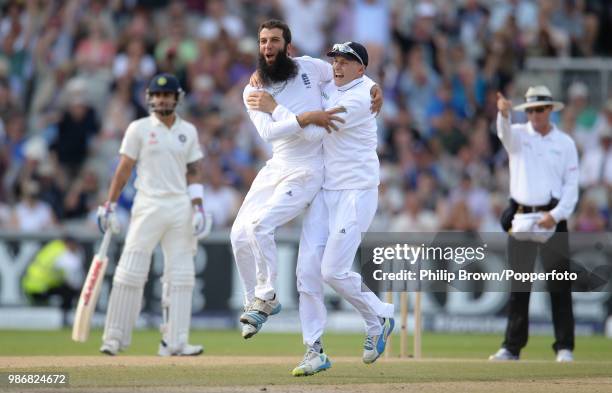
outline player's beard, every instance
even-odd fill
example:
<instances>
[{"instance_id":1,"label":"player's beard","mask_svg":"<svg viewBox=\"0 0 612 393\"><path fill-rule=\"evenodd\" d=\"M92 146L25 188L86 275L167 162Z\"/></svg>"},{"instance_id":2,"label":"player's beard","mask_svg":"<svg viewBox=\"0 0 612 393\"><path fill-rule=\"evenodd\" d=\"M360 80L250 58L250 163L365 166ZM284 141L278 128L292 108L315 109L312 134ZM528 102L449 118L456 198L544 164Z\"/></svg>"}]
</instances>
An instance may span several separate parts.
<instances>
[{"instance_id":1,"label":"player's beard","mask_svg":"<svg viewBox=\"0 0 612 393\"><path fill-rule=\"evenodd\" d=\"M260 52L258 60L258 69L263 80L264 84L268 85L272 83L284 82L296 76L298 71L297 65L287 54L287 48L279 52L272 64L267 64L265 57Z\"/></svg>"},{"instance_id":2,"label":"player's beard","mask_svg":"<svg viewBox=\"0 0 612 393\"><path fill-rule=\"evenodd\" d=\"M177 100L173 103L167 103L164 105L157 104L153 104L152 100L149 100L148 104L150 112L155 113L161 116L165 117L169 116L173 114L178 104L178 94L177 96Z\"/></svg>"}]
</instances>

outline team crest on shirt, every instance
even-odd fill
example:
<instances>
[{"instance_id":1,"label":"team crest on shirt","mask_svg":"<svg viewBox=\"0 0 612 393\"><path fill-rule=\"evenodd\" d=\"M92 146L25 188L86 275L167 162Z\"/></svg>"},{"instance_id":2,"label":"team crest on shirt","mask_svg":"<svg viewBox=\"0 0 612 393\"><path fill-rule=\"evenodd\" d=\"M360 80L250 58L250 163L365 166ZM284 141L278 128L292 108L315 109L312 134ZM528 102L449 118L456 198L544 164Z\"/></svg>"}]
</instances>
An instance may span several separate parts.
<instances>
[{"instance_id":1,"label":"team crest on shirt","mask_svg":"<svg viewBox=\"0 0 612 393\"><path fill-rule=\"evenodd\" d=\"M306 87L307 88L311 88L311 83L307 74L306 73L302 73L301 76L303 82Z\"/></svg>"},{"instance_id":2,"label":"team crest on shirt","mask_svg":"<svg viewBox=\"0 0 612 393\"><path fill-rule=\"evenodd\" d=\"M149 139L148 144L150 145L157 144L158 142L157 137L155 132L151 131L149 134Z\"/></svg>"},{"instance_id":3,"label":"team crest on shirt","mask_svg":"<svg viewBox=\"0 0 612 393\"><path fill-rule=\"evenodd\" d=\"M178 138L180 142L184 144L187 140L187 137L183 134L179 134Z\"/></svg>"}]
</instances>

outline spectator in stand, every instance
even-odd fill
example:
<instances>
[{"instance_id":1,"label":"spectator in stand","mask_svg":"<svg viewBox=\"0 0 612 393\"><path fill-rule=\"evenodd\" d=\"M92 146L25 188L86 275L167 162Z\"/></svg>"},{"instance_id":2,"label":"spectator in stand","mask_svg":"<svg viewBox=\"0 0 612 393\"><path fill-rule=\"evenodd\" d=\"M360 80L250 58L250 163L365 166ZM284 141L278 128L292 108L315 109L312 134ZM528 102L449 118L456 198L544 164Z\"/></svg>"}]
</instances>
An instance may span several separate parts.
<instances>
[{"instance_id":1,"label":"spectator in stand","mask_svg":"<svg viewBox=\"0 0 612 393\"><path fill-rule=\"evenodd\" d=\"M402 210L391 220L389 231L392 232L436 232L439 228L439 224L438 219L435 213L429 210L423 209L419 195L415 192L408 191L404 195L404 205Z\"/></svg>"},{"instance_id":2,"label":"spectator in stand","mask_svg":"<svg viewBox=\"0 0 612 393\"><path fill-rule=\"evenodd\" d=\"M204 200L206 201L207 211L211 213L213 218L213 229L226 229L230 228L241 204L241 200L240 196L234 188L225 183L221 169L216 163L212 163L207 167L206 176L207 178L204 195Z\"/></svg>"},{"instance_id":3,"label":"spectator in stand","mask_svg":"<svg viewBox=\"0 0 612 393\"><path fill-rule=\"evenodd\" d=\"M607 226L605 217L598 207L596 201L588 197L585 197L580 201L576 217L573 221L573 230L577 232L588 232L592 233L605 231Z\"/></svg>"},{"instance_id":4,"label":"spectator in stand","mask_svg":"<svg viewBox=\"0 0 612 393\"><path fill-rule=\"evenodd\" d=\"M54 228L56 225L56 219L50 206L39 199L39 195L40 187L38 183L30 180L25 180L20 186L20 200L15 207L12 214L11 227L22 232L37 232Z\"/></svg>"},{"instance_id":5,"label":"spectator in stand","mask_svg":"<svg viewBox=\"0 0 612 393\"><path fill-rule=\"evenodd\" d=\"M66 172L70 177L76 177L89 154L89 144L93 138L99 131L99 125L98 118L94 110L89 104L85 89L85 83L77 79L73 79L69 84L66 91L66 106L57 125L57 135L51 146L51 151L54 152L62 170Z\"/></svg>"},{"instance_id":6,"label":"spectator in stand","mask_svg":"<svg viewBox=\"0 0 612 393\"><path fill-rule=\"evenodd\" d=\"M296 55L307 55L313 57L319 57L326 46L325 30L329 22L329 15L328 8L332 2L328 0L280 0L279 3L285 19L292 32L292 44L296 51ZM304 18L307 15L312 15L317 17ZM376 29L383 32L386 29ZM362 42L356 38L353 38L357 41ZM368 23L374 23L372 20Z\"/></svg>"},{"instance_id":7,"label":"spectator in stand","mask_svg":"<svg viewBox=\"0 0 612 393\"><path fill-rule=\"evenodd\" d=\"M597 135L596 124L598 112L593 107L589 105L589 90L586 84L577 80L569 86L567 91L568 103L565 110L571 113L575 116L574 135L577 145L581 149L587 149L597 144Z\"/></svg>"}]
</instances>

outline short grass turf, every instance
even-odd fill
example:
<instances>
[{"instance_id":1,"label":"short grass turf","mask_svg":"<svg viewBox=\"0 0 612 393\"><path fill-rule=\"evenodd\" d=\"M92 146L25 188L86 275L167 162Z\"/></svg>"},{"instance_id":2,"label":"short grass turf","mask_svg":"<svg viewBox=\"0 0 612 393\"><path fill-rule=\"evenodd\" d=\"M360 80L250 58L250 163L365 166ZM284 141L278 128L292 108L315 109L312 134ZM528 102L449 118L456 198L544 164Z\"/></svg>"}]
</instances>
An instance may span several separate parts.
<instances>
[{"instance_id":1,"label":"short grass turf","mask_svg":"<svg viewBox=\"0 0 612 393\"><path fill-rule=\"evenodd\" d=\"M72 361L69 366L62 366L62 360L77 356L99 357L105 359L98 351L102 332L94 331L86 344L73 343L70 339L70 330L57 331L0 331L0 357L12 357L51 356L50 365L42 367L19 367L19 371L69 372L71 387L132 387L221 386L264 386L302 384L323 384L327 385L474 381L543 381L565 379L612 378L612 341L601 336L577 338L575 354L577 361L572 364L556 364L551 346L552 336L533 336L523 353L521 362L499 363L489 362L485 359L498 348L501 340L498 335L424 334L422 343L423 361L407 361L393 360L399 352L399 336L393 335L391 360L384 359L371 366L364 365L360 359L363 336L354 334L327 334L324 338L324 346L333 363L332 370L310 378L295 378L290 375L291 369L300 361L304 351L299 334L283 334L261 333L249 340L243 340L238 331L192 331L191 342L204 344L206 349L201 365L193 361L148 364L145 360L156 353L159 336L157 331L135 331L132 345L122 356L142 358L142 364L137 363L99 366L81 365ZM257 358L279 357L271 362L258 363ZM17 371L3 363L0 372ZM237 360L228 364L228 358Z\"/></svg>"}]
</instances>

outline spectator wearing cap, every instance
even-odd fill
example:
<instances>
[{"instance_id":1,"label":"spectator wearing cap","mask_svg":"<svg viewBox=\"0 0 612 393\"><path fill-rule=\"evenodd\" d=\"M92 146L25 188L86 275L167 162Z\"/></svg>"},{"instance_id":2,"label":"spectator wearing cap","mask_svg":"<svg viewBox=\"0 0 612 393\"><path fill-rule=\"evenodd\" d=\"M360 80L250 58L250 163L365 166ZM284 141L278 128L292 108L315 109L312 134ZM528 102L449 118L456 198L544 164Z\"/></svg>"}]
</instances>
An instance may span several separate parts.
<instances>
[{"instance_id":1,"label":"spectator wearing cap","mask_svg":"<svg viewBox=\"0 0 612 393\"><path fill-rule=\"evenodd\" d=\"M580 81L576 81L571 84L567 90L568 102L563 112L570 112L575 117L574 130L574 137L579 148L582 149L592 147L597 144L596 128L597 112L593 107L589 105L589 90L586 84ZM564 130L572 133L569 128Z\"/></svg>"},{"instance_id":2,"label":"spectator wearing cap","mask_svg":"<svg viewBox=\"0 0 612 393\"><path fill-rule=\"evenodd\" d=\"M531 273L539 250L545 271L569 271L569 244L567 222L574 210L578 199L578 155L574 141L550 122L550 113L563 109L563 103L554 101L550 90L544 86L534 86L527 90L525 103L516 106L514 110L527 112L528 123L510 124L511 102L498 92L497 134L508 154L510 163L510 183L511 205L502 215L502 225L509 233L507 250L510 268L516 271ZM571 284L565 280L553 283L548 281L555 336L553 348L556 353L556 360L560 362L572 361L574 345L574 322L571 289ZM530 284L519 287L513 282L513 290L510 296L508 322L504 340L501 349L489 358L492 360L518 360L522 348L527 344L528 336Z\"/></svg>"},{"instance_id":3,"label":"spectator wearing cap","mask_svg":"<svg viewBox=\"0 0 612 393\"><path fill-rule=\"evenodd\" d=\"M444 55L446 48L443 47L445 43L443 36L437 32L436 23L437 8L433 3L423 1L418 3L414 9L414 17L410 25L410 33L398 30L394 32L396 38L404 54L409 54L415 47L421 50L423 59L428 68L434 69L436 73L442 74L447 65L444 60Z\"/></svg>"}]
</instances>

